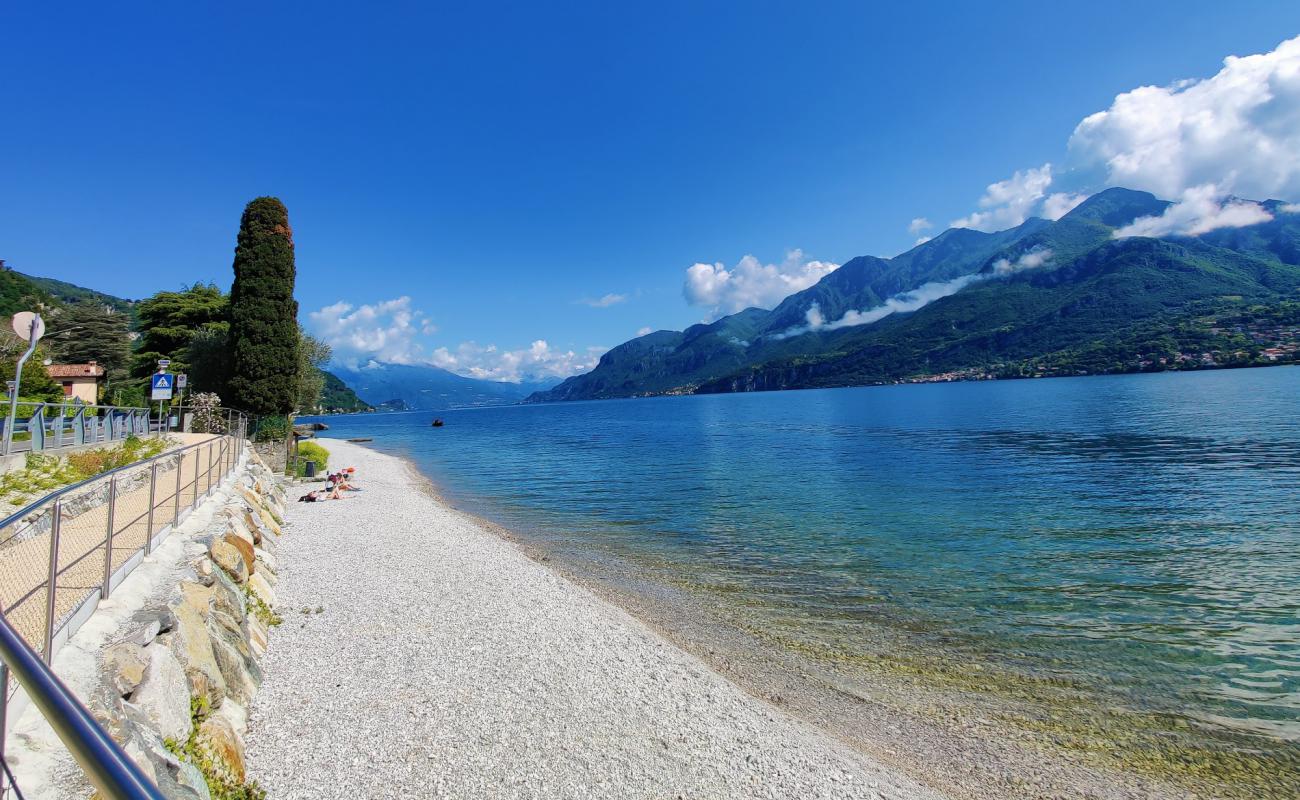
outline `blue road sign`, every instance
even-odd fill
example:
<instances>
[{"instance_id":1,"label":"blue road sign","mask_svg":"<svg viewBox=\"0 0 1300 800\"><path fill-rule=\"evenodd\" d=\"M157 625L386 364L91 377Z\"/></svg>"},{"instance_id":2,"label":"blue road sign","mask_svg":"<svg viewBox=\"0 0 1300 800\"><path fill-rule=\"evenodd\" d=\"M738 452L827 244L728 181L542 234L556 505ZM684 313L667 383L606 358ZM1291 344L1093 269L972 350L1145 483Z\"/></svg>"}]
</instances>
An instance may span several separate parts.
<instances>
[{"instance_id":1,"label":"blue road sign","mask_svg":"<svg viewBox=\"0 0 1300 800\"><path fill-rule=\"evenodd\" d=\"M167 373L158 373L151 376L151 400L157 401L168 400L172 399L172 395L175 382L175 376Z\"/></svg>"}]
</instances>

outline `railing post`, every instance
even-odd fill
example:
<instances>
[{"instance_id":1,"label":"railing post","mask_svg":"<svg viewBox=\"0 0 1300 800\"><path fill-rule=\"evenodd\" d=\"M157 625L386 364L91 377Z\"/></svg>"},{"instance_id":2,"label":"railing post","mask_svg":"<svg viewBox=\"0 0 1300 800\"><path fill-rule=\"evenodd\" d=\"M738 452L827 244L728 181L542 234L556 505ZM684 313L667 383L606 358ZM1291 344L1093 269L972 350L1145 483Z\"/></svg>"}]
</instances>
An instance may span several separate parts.
<instances>
[{"instance_id":1,"label":"railing post","mask_svg":"<svg viewBox=\"0 0 1300 800\"><path fill-rule=\"evenodd\" d=\"M179 523L180 500L180 496L182 481L182 472L184 460L184 452L183 450L178 453L178 459L176 467L176 481L174 499L174 515L172 524L174 528Z\"/></svg>"},{"instance_id":2,"label":"railing post","mask_svg":"<svg viewBox=\"0 0 1300 800\"><path fill-rule=\"evenodd\" d=\"M5 762L5 742L7 730L7 725L9 669L6 663L0 662L0 762ZM6 774L0 770L0 797L6 796L9 788Z\"/></svg>"},{"instance_id":3,"label":"railing post","mask_svg":"<svg viewBox=\"0 0 1300 800\"><path fill-rule=\"evenodd\" d=\"M101 600L109 597L112 572L112 547L114 532L117 477L115 474L110 480L108 495L108 506L105 549L105 564L101 594Z\"/></svg>"},{"instance_id":4,"label":"railing post","mask_svg":"<svg viewBox=\"0 0 1300 800\"><path fill-rule=\"evenodd\" d=\"M195 463L195 474L192 481L193 491L193 498L191 510L196 509L199 503L199 493L198 489L200 468L199 470L199 447L194 447Z\"/></svg>"},{"instance_id":5,"label":"railing post","mask_svg":"<svg viewBox=\"0 0 1300 800\"><path fill-rule=\"evenodd\" d=\"M30 449L34 452L38 452L44 449L46 434L44 412L46 404L43 403L38 405L36 410L28 421L28 431L30 435Z\"/></svg>"},{"instance_id":6,"label":"railing post","mask_svg":"<svg viewBox=\"0 0 1300 800\"><path fill-rule=\"evenodd\" d=\"M81 406L77 408L76 413L73 418L73 441L74 445L81 445L85 443L85 432L86 406Z\"/></svg>"},{"instance_id":7,"label":"railing post","mask_svg":"<svg viewBox=\"0 0 1300 800\"><path fill-rule=\"evenodd\" d=\"M52 513L49 569L47 583L46 626L45 624L43 657L47 665L51 663L56 606L56 587L58 567L58 558L61 521L62 500L58 499L53 504Z\"/></svg>"},{"instance_id":8,"label":"railing post","mask_svg":"<svg viewBox=\"0 0 1300 800\"><path fill-rule=\"evenodd\" d=\"M149 508L147 516L147 527L144 545L144 553L146 557L150 555L152 544L152 538L154 531L154 523L158 469L157 461L154 461L151 466L149 496Z\"/></svg>"}]
</instances>

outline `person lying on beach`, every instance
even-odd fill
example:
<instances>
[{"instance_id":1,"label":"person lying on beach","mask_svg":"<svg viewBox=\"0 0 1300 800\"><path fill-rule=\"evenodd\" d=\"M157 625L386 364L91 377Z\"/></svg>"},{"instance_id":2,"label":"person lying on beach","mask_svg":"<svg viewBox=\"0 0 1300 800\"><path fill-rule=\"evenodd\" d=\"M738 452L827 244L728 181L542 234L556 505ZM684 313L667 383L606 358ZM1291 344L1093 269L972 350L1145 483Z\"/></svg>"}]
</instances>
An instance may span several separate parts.
<instances>
[{"instance_id":1,"label":"person lying on beach","mask_svg":"<svg viewBox=\"0 0 1300 800\"><path fill-rule=\"evenodd\" d=\"M342 495L337 485L323 490L313 490L304 495L299 498L299 502L321 502L327 500L334 500L349 499Z\"/></svg>"}]
</instances>

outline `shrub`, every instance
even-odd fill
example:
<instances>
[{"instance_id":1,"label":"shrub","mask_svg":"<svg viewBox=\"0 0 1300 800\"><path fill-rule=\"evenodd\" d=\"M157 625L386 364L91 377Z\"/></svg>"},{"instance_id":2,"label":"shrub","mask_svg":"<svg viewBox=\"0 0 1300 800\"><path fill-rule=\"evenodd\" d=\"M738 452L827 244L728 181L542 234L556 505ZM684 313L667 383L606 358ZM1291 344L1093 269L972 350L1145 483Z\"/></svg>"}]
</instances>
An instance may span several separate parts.
<instances>
[{"instance_id":1,"label":"shrub","mask_svg":"<svg viewBox=\"0 0 1300 800\"><path fill-rule=\"evenodd\" d=\"M305 463L310 460L316 462L319 471L324 472L328 466L329 452L324 447L314 442L306 441L299 443L296 473L297 477L305 477Z\"/></svg>"},{"instance_id":2,"label":"shrub","mask_svg":"<svg viewBox=\"0 0 1300 800\"><path fill-rule=\"evenodd\" d=\"M197 433L222 434L227 433L227 424L224 411L221 406L220 397L214 393L196 393L192 398L193 414L191 430Z\"/></svg>"},{"instance_id":3,"label":"shrub","mask_svg":"<svg viewBox=\"0 0 1300 800\"><path fill-rule=\"evenodd\" d=\"M283 442L288 438L290 431L290 422L288 418L283 416L262 417L258 420L253 439L258 442L265 442L274 441Z\"/></svg>"}]
</instances>

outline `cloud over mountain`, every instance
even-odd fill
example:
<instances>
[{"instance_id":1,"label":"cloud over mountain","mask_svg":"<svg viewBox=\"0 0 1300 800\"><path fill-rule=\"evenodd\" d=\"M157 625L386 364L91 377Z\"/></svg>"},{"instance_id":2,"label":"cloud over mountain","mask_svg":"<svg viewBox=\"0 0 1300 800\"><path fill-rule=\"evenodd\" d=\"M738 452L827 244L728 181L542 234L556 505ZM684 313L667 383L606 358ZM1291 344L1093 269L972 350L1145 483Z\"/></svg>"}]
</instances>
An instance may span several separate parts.
<instances>
[{"instance_id":1,"label":"cloud over mountain","mask_svg":"<svg viewBox=\"0 0 1300 800\"><path fill-rule=\"evenodd\" d=\"M403 297L357 306L341 301L308 314L309 328L333 348L335 363L354 369L373 363L439 367L463 376L495 381L516 382L561 378L589 370L595 365L605 347L590 347L580 351L555 349L544 339L536 339L527 348L501 349L494 344L482 345L467 340L454 348L443 346L426 353L424 338L438 332L428 315L413 307L410 297Z\"/></svg>"},{"instance_id":2,"label":"cloud over mountain","mask_svg":"<svg viewBox=\"0 0 1300 800\"><path fill-rule=\"evenodd\" d=\"M436 348L429 363L456 373L480 379L514 383L566 377L593 369L606 348L590 347L581 352L553 349L547 341L538 339L527 348L512 350L502 350L493 345L481 346L474 342L463 342L453 350L443 347Z\"/></svg>"},{"instance_id":3,"label":"cloud over mountain","mask_svg":"<svg viewBox=\"0 0 1300 800\"><path fill-rule=\"evenodd\" d=\"M1013 227L1032 215L1057 220L1093 191L1118 186L1151 192L1159 196L1184 198L1159 221L1145 222L1122 235L1198 234L1215 228L1255 224L1268 218L1264 210L1229 197L1300 199L1300 36L1267 53L1225 58L1223 68L1212 77L1179 81L1167 86L1144 86L1119 94L1107 109L1088 115L1077 125L1068 142L1069 155L1061 172L1049 164L1015 172L1010 178L988 185L976 212L951 222L951 226L990 231Z\"/></svg>"},{"instance_id":4,"label":"cloud over mountain","mask_svg":"<svg viewBox=\"0 0 1300 800\"><path fill-rule=\"evenodd\" d=\"M771 308L792 293L806 289L840 266L834 263L805 259L803 251L796 249L788 252L780 264L764 264L752 255L746 255L733 267L729 269L719 262L714 264L696 263L687 269L682 293L689 304L708 308L712 318L740 311L748 307Z\"/></svg>"}]
</instances>

